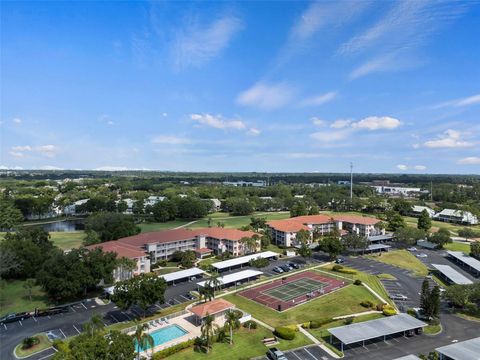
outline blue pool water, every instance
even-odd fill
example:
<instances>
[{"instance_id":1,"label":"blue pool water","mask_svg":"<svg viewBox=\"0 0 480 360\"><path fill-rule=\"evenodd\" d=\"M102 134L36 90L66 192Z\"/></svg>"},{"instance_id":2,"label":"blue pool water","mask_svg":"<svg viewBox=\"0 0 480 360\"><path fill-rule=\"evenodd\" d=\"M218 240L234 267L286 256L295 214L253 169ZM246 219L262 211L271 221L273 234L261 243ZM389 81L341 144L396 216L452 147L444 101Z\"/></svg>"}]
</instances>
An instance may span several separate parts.
<instances>
[{"instance_id":1,"label":"blue pool water","mask_svg":"<svg viewBox=\"0 0 480 360\"><path fill-rule=\"evenodd\" d=\"M154 342L154 347L183 336L188 333L188 332L178 325L174 324L167 327L163 328L150 333L153 338ZM135 348L137 348L137 344L135 340ZM150 349L150 346L147 346L147 349ZM146 350L145 348L141 350Z\"/></svg>"}]
</instances>

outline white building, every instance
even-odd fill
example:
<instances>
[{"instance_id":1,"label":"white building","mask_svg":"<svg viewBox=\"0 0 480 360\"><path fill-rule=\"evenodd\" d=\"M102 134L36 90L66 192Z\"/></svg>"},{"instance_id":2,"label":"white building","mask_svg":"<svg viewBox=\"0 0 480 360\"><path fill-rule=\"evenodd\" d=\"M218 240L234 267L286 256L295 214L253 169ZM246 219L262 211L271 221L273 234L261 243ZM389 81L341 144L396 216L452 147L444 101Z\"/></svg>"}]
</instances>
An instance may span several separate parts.
<instances>
[{"instance_id":1,"label":"white building","mask_svg":"<svg viewBox=\"0 0 480 360\"><path fill-rule=\"evenodd\" d=\"M150 196L144 200L144 207L151 206L153 206L159 202L161 202L165 200L167 198L163 196Z\"/></svg>"},{"instance_id":2,"label":"white building","mask_svg":"<svg viewBox=\"0 0 480 360\"><path fill-rule=\"evenodd\" d=\"M460 224L473 225L478 224L478 218L470 212L461 210L449 209L443 209L442 211L434 215L434 219L441 221L447 222L451 222Z\"/></svg>"},{"instance_id":3,"label":"white building","mask_svg":"<svg viewBox=\"0 0 480 360\"><path fill-rule=\"evenodd\" d=\"M372 186L376 191L379 194L381 194L399 196L417 196L427 191L420 188L409 187L387 186Z\"/></svg>"},{"instance_id":4,"label":"white building","mask_svg":"<svg viewBox=\"0 0 480 360\"><path fill-rule=\"evenodd\" d=\"M85 211L77 211L77 207L85 204L90 200L88 199L82 199L77 201L72 204L65 206L64 211L63 211L65 215L70 216L78 215L82 215L86 213Z\"/></svg>"},{"instance_id":5,"label":"white building","mask_svg":"<svg viewBox=\"0 0 480 360\"><path fill-rule=\"evenodd\" d=\"M208 200L211 201L213 205L212 206L212 210L215 211L219 211L221 210L221 206L222 204L220 200L216 198L213 198Z\"/></svg>"},{"instance_id":6,"label":"white building","mask_svg":"<svg viewBox=\"0 0 480 360\"><path fill-rule=\"evenodd\" d=\"M256 182L244 181L233 181L235 182L228 181L224 181L223 184L229 186L251 187L266 187L267 183L265 180L257 180Z\"/></svg>"},{"instance_id":7,"label":"white building","mask_svg":"<svg viewBox=\"0 0 480 360\"><path fill-rule=\"evenodd\" d=\"M433 218L435 214L435 211L429 207L423 206L414 205L412 208L411 215L414 216L420 216L423 211L426 210L430 218Z\"/></svg>"}]
</instances>

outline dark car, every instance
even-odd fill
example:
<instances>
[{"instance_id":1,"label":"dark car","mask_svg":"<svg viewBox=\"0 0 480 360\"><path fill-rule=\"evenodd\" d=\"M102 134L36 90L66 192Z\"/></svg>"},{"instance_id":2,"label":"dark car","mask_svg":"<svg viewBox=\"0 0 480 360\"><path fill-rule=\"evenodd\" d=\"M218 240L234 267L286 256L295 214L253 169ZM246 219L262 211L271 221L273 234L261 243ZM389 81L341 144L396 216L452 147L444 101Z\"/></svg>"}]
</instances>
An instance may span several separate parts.
<instances>
[{"instance_id":1,"label":"dark car","mask_svg":"<svg viewBox=\"0 0 480 360\"><path fill-rule=\"evenodd\" d=\"M287 265L280 265L280 267L284 272L288 272L292 269Z\"/></svg>"},{"instance_id":2,"label":"dark car","mask_svg":"<svg viewBox=\"0 0 480 360\"><path fill-rule=\"evenodd\" d=\"M23 321L23 320L31 317L32 316L31 313L25 312L21 312L23 313L19 313L9 314L6 316L0 319L0 324L3 324L10 323L18 321Z\"/></svg>"},{"instance_id":3,"label":"dark car","mask_svg":"<svg viewBox=\"0 0 480 360\"><path fill-rule=\"evenodd\" d=\"M284 271L283 269L277 266L272 269L272 270L277 273L283 273Z\"/></svg>"},{"instance_id":4,"label":"dark car","mask_svg":"<svg viewBox=\"0 0 480 360\"><path fill-rule=\"evenodd\" d=\"M287 264L289 265L289 266L295 269L299 269L300 267L298 264L291 262Z\"/></svg>"},{"instance_id":5,"label":"dark car","mask_svg":"<svg viewBox=\"0 0 480 360\"><path fill-rule=\"evenodd\" d=\"M334 261L336 262L334 263L341 264L345 262L343 258L338 258Z\"/></svg>"}]
</instances>

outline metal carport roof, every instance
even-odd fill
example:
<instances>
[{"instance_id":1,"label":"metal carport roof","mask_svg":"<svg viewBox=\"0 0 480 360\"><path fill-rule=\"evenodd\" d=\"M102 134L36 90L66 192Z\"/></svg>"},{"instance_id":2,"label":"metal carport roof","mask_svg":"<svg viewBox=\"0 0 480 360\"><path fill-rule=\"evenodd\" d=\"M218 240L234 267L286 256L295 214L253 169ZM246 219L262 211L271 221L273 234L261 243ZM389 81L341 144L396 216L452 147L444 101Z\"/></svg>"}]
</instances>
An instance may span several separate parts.
<instances>
[{"instance_id":1,"label":"metal carport roof","mask_svg":"<svg viewBox=\"0 0 480 360\"><path fill-rule=\"evenodd\" d=\"M434 264L430 264L451 281L456 284L466 285L468 284L472 284L473 282L469 279L448 265Z\"/></svg>"},{"instance_id":2,"label":"metal carport roof","mask_svg":"<svg viewBox=\"0 0 480 360\"><path fill-rule=\"evenodd\" d=\"M401 357L393 359L394 360L421 360L418 356L411 354L412 355L408 355Z\"/></svg>"},{"instance_id":3,"label":"metal carport roof","mask_svg":"<svg viewBox=\"0 0 480 360\"><path fill-rule=\"evenodd\" d=\"M235 273L226 275L222 277L219 277L218 280L221 285L225 285L239 281L262 275L264 273L263 272L255 270L246 270ZM204 281L202 281L196 284L199 286L204 287L208 280Z\"/></svg>"},{"instance_id":4,"label":"metal carport roof","mask_svg":"<svg viewBox=\"0 0 480 360\"><path fill-rule=\"evenodd\" d=\"M377 338L383 336L390 335L405 331L427 326L427 324L407 314L400 314L392 316L344 326L328 329L328 331L343 343L348 344L356 343L362 341Z\"/></svg>"},{"instance_id":5,"label":"metal carport roof","mask_svg":"<svg viewBox=\"0 0 480 360\"><path fill-rule=\"evenodd\" d=\"M169 282L187 278L204 274L204 271L198 268L192 268L184 270L183 270L166 274L158 276L163 278L166 282Z\"/></svg>"},{"instance_id":6,"label":"metal carport roof","mask_svg":"<svg viewBox=\"0 0 480 360\"><path fill-rule=\"evenodd\" d=\"M266 252L257 253L241 257L231 259L215 263L212 264L212 266L218 269L224 269L244 264L249 263L249 261L253 259L278 257L279 255L278 253L270 251L266 251Z\"/></svg>"},{"instance_id":7,"label":"metal carport roof","mask_svg":"<svg viewBox=\"0 0 480 360\"><path fill-rule=\"evenodd\" d=\"M480 261L472 257L467 255L460 251L447 251L448 255L449 255L468 266L474 269L478 272L480 272Z\"/></svg>"},{"instance_id":8,"label":"metal carport roof","mask_svg":"<svg viewBox=\"0 0 480 360\"><path fill-rule=\"evenodd\" d=\"M441 347L434 349L439 353L455 360L478 360L480 355L480 337L479 337Z\"/></svg>"}]
</instances>

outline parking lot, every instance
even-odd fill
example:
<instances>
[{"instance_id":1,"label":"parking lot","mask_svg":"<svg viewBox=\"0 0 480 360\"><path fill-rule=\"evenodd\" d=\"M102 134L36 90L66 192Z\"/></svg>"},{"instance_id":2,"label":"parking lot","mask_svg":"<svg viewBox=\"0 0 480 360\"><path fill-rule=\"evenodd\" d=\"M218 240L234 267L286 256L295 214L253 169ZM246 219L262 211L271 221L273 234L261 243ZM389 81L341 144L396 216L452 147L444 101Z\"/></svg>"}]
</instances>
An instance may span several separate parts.
<instances>
[{"instance_id":1,"label":"parking lot","mask_svg":"<svg viewBox=\"0 0 480 360\"><path fill-rule=\"evenodd\" d=\"M305 347L294 350L286 351L284 352L285 356L288 360L326 360L333 359L317 345L313 345ZM265 356L260 359L265 360L269 360L269 356Z\"/></svg>"}]
</instances>

